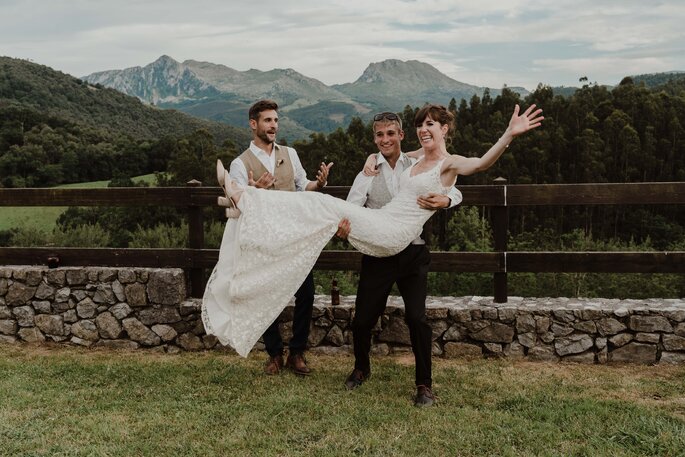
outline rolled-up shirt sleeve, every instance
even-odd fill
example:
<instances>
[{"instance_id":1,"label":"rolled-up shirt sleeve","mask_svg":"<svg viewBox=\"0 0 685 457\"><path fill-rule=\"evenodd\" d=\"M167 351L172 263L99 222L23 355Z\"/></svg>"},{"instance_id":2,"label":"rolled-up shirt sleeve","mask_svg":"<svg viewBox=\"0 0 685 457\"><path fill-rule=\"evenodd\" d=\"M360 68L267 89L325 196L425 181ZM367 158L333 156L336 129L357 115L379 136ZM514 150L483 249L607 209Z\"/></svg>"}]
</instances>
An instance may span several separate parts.
<instances>
[{"instance_id":1,"label":"rolled-up shirt sleeve","mask_svg":"<svg viewBox=\"0 0 685 457\"><path fill-rule=\"evenodd\" d=\"M248 186L248 174L245 166L241 159L237 158L231 162L229 170L229 177L233 180L238 184L242 186Z\"/></svg>"},{"instance_id":2,"label":"rolled-up shirt sleeve","mask_svg":"<svg viewBox=\"0 0 685 457\"><path fill-rule=\"evenodd\" d=\"M450 191L447 195L450 199L450 204L448 208L451 208L456 206L462 202L463 198L462 193L455 187L453 185Z\"/></svg>"},{"instance_id":3,"label":"rolled-up shirt sleeve","mask_svg":"<svg viewBox=\"0 0 685 457\"><path fill-rule=\"evenodd\" d=\"M346 200L349 202L359 206L364 206L367 200L368 196L368 192L372 182L373 182L374 176L367 176L361 171L356 177L351 187Z\"/></svg>"}]
</instances>

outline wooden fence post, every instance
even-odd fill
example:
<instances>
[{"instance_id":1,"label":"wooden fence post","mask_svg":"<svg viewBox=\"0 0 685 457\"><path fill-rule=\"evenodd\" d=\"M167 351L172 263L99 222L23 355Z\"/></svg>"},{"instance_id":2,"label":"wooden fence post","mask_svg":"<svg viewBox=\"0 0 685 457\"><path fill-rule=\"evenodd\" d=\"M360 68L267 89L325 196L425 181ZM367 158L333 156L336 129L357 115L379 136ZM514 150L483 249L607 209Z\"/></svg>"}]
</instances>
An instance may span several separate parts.
<instances>
[{"instance_id":1,"label":"wooden fence post","mask_svg":"<svg viewBox=\"0 0 685 457\"><path fill-rule=\"evenodd\" d=\"M506 189L507 180L501 176L493 180L493 184L501 187L502 195L499 205L493 206L492 213L492 225L494 240L494 249L501 254L501 265L505 272L495 272L493 277L494 285L494 302L499 303L506 303L508 299L507 272L506 256L508 231L508 213Z\"/></svg>"},{"instance_id":2,"label":"wooden fence post","mask_svg":"<svg viewBox=\"0 0 685 457\"><path fill-rule=\"evenodd\" d=\"M202 210L201 206L190 205L187 210L188 212L188 247L192 249L204 249L204 223ZM203 268L194 268L190 269L189 273L190 285L190 290L191 296L197 298L202 297L204 290L204 272ZM191 180L186 185L192 197L193 188L202 187L202 182L195 180Z\"/></svg>"}]
</instances>

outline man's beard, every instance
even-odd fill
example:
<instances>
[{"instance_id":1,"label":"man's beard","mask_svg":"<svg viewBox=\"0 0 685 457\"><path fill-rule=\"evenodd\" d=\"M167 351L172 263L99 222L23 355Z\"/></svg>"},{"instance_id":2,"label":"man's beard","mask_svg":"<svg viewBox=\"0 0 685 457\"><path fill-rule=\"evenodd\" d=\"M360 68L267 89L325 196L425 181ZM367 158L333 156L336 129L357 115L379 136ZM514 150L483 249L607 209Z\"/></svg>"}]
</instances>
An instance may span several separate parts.
<instances>
[{"instance_id":1,"label":"man's beard","mask_svg":"<svg viewBox=\"0 0 685 457\"><path fill-rule=\"evenodd\" d=\"M275 143L275 132L274 134L274 138L273 140L268 137L267 132L263 131L262 132L258 132L257 135L263 142L267 144L271 144Z\"/></svg>"}]
</instances>

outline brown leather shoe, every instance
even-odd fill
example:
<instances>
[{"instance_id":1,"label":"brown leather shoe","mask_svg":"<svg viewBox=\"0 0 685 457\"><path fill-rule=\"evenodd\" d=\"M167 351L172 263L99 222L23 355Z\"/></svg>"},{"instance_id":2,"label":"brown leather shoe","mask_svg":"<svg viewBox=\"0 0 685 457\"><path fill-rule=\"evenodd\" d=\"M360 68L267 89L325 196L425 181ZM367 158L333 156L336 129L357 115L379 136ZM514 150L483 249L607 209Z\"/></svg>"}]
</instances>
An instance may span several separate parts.
<instances>
[{"instance_id":1,"label":"brown leather shoe","mask_svg":"<svg viewBox=\"0 0 685 457\"><path fill-rule=\"evenodd\" d=\"M307 365L306 360L302 353L297 353L293 354L289 354L285 364L286 368L291 369L295 374L305 376L311 374L311 369Z\"/></svg>"},{"instance_id":2,"label":"brown leather shoe","mask_svg":"<svg viewBox=\"0 0 685 457\"><path fill-rule=\"evenodd\" d=\"M425 407L432 406L435 401L435 397L430 387L423 385L417 385L417 392L414 401L414 406L421 407Z\"/></svg>"},{"instance_id":3,"label":"brown leather shoe","mask_svg":"<svg viewBox=\"0 0 685 457\"><path fill-rule=\"evenodd\" d=\"M279 354L275 356L270 356L267 360L264 369L265 374L270 375L274 375L279 374L284 365L283 356Z\"/></svg>"}]
</instances>

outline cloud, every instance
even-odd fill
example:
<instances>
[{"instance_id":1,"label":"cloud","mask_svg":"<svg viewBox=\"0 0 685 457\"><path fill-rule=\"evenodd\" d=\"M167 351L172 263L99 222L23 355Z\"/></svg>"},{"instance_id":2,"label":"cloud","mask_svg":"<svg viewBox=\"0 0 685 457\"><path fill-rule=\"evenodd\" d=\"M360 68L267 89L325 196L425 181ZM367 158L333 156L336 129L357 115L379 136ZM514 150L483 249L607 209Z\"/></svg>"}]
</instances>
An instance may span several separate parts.
<instances>
[{"instance_id":1,"label":"cloud","mask_svg":"<svg viewBox=\"0 0 685 457\"><path fill-rule=\"evenodd\" d=\"M539 1L395 0L372 2L357 0L291 0L251 2L230 2L214 0L188 0L149 1L27 0L3 2L0 11L0 54L32 59L78 76L107 69L145 65L165 53L179 60L193 59L222 64L239 70L291 68L329 84L355 81L369 63L391 58L428 62L453 78L469 83L499 87L504 84L534 86L539 81L554 84L566 84L577 79L580 68L594 69L599 82L615 82L616 75L685 68L685 35L682 24L685 19L685 1L543 0Z\"/></svg>"}]
</instances>

